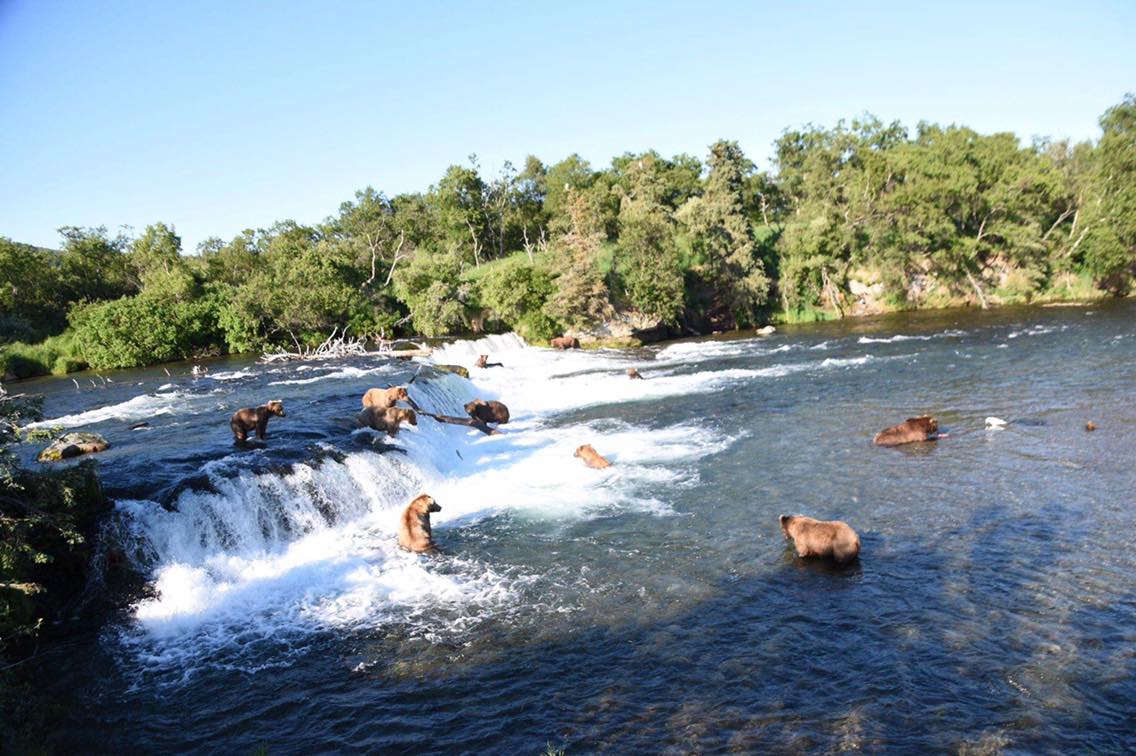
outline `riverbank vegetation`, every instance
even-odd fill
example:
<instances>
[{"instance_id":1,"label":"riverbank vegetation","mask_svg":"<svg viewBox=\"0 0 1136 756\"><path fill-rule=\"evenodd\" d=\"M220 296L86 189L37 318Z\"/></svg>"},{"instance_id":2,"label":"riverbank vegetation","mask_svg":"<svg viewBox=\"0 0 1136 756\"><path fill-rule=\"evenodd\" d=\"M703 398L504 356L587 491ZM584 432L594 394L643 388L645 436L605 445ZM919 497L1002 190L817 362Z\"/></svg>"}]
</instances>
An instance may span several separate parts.
<instances>
[{"instance_id":1,"label":"riverbank vegetation","mask_svg":"<svg viewBox=\"0 0 1136 756\"><path fill-rule=\"evenodd\" d=\"M42 735L43 702L32 684L22 676L19 664L47 623L74 614L88 579L95 533L100 516L109 508L93 464L80 464L56 470L29 470L19 465L9 447L27 433L19 427L41 417L37 399L6 394L0 386L0 732L4 733L2 752L37 752Z\"/></svg>"},{"instance_id":2,"label":"riverbank vegetation","mask_svg":"<svg viewBox=\"0 0 1136 756\"><path fill-rule=\"evenodd\" d=\"M187 256L173 227L158 222L136 236L94 228L63 227L61 251L43 250L0 238L0 371L11 377L142 365L202 355L255 351L270 345L318 344L337 325L358 336L443 335L508 328L539 342L570 328L585 332L622 314L675 334L753 326L767 320L809 320L905 309L1128 295L1136 267L1136 97L1130 95L1101 117L1102 136L1095 144L1037 140L1026 147L1011 133L984 135L965 127L920 123L914 131L867 116L835 125L787 130L776 143L771 171L759 171L734 141L715 142L704 160L687 155L625 154L597 169L575 154L548 166L533 156L486 176L475 159L451 167L427 192L389 196L368 186L317 226L282 221L267 229L247 230L230 240L209 239Z\"/></svg>"}]
</instances>

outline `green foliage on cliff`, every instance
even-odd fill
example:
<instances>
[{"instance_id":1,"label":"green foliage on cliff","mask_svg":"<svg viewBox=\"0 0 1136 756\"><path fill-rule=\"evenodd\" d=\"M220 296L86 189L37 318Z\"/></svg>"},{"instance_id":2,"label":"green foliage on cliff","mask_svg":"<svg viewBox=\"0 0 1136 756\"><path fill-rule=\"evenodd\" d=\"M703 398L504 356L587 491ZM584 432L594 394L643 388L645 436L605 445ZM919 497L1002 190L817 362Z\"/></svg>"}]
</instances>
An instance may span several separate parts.
<instances>
[{"instance_id":1,"label":"green foliage on cliff","mask_svg":"<svg viewBox=\"0 0 1136 756\"><path fill-rule=\"evenodd\" d=\"M451 167L425 192L390 196L367 186L319 225L280 222L267 229L246 230L229 241L209 239L187 256L173 228L158 222L134 238L99 228L64 227L59 253L0 239L0 369L17 376L79 368L125 366L200 355L320 342L334 328L349 327L353 335L443 335L485 327L514 329L540 340L568 327L587 327L619 310L634 309L667 323L726 329L758 323L779 311L782 318L826 319L876 309L989 304L1130 293L1136 263L1136 96L1131 95L1102 115L1100 142L1076 144L1039 140L1024 146L1015 134L981 134L964 127L920 123L914 130L867 115L849 122L787 130L776 142L772 172L759 171L734 141L716 141L704 158L627 152L599 168L575 154L548 166L534 156L487 176L475 160Z\"/></svg>"}]
</instances>

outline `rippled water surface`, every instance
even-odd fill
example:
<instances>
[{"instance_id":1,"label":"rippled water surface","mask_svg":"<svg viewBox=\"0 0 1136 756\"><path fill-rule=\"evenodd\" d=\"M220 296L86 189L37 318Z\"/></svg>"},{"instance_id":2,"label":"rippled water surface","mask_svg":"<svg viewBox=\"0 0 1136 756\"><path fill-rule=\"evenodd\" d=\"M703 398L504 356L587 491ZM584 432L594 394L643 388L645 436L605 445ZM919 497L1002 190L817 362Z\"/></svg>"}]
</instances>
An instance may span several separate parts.
<instances>
[{"instance_id":1,"label":"rippled water surface","mask_svg":"<svg viewBox=\"0 0 1136 756\"><path fill-rule=\"evenodd\" d=\"M192 379L186 366L105 374L111 381L57 379L25 384L45 394L48 423L103 432L114 447L99 457L107 489L118 503L105 539L147 578L94 633L43 650L35 663L67 713L56 744L65 752L184 751L302 753L317 751L536 753L550 743L572 753L807 750L1129 751L1136 747L1136 404L1136 306L1123 302L1097 306L935 313L784 329L770 338L735 337L674 343L632 352L559 352L526 347L510 335L448 346L435 359L469 366L484 351L506 366L472 372L472 382L434 370L427 360L259 365L237 360L214 362L206 378ZM497 437L425 419L385 445L352 425L362 391L415 377L410 396L427 409L454 415L473 396L505 400L514 418ZM778 531L781 512L844 519L860 532L860 562L846 570L797 560ZM422 490L442 504L433 524L444 553L429 558L398 552L394 533L401 508ZM273 419L261 448L233 448L226 420L235 408L283 398L288 417ZM935 414L948 435L937 443L879 450L869 443L875 431L920 412ZM587 442L614 462L606 471L586 468L571 452ZM987 415L1008 420L1005 429L985 430ZM627 380L632 365L647 379Z\"/></svg>"}]
</instances>

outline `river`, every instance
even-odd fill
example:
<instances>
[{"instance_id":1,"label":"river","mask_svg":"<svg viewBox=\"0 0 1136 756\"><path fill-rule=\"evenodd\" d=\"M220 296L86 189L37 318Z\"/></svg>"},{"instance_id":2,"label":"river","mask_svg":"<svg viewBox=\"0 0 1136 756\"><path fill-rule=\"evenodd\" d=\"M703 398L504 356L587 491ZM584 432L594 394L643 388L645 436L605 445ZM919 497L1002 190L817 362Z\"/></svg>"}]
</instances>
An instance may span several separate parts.
<instances>
[{"instance_id":1,"label":"river","mask_svg":"<svg viewBox=\"0 0 1136 756\"><path fill-rule=\"evenodd\" d=\"M558 352L526 346L512 334L453 344L412 363L365 360L265 365L238 359L212 361L207 376L193 378L187 364L118 372L26 382L20 389L44 393L48 424L104 433L113 446L97 458L115 510L103 538L145 578L95 630L42 649L31 663L63 713L55 729L60 752L452 752L541 753L547 744L575 753L830 751L1131 751L1136 738L1136 302L1109 302L1090 306L934 312L785 328L765 339L745 334L669 343L637 350ZM458 415L471 397L502 399L514 416L498 437L424 418L385 444L352 423L365 389L409 382L411 397L427 410ZM846 569L797 560L778 529L781 512L845 520L859 532L864 547L858 563ZM395 536L400 510L421 491L443 507L432 519L440 556L399 552ZM272 419L262 447L234 448L227 420L234 409L282 398L288 416ZM894 449L872 447L874 432L921 412L937 415L945 439ZM587 469L572 452L588 442L614 463L606 470ZM471 367L472 381L432 369L434 361ZM479 352L505 366L472 369ZM1003 429L985 429L987 415L1007 420Z\"/></svg>"}]
</instances>

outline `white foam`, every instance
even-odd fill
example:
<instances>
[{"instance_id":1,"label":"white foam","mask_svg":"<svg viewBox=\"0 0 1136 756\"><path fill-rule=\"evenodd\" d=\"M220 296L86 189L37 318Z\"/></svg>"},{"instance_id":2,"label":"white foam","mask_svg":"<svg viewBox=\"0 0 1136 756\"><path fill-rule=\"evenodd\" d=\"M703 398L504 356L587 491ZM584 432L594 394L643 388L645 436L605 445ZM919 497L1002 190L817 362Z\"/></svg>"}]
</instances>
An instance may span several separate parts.
<instances>
[{"instance_id":1,"label":"white foam","mask_svg":"<svg viewBox=\"0 0 1136 756\"><path fill-rule=\"evenodd\" d=\"M305 385L327 380L338 380L356 378L371 375L394 372L397 368L388 364L372 368L360 368L349 366L314 377L302 379L288 379L269 382L269 386L286 385Z\"/></svg>"},{"instance_id":2,"label":"white foam","mask_svg":"<svg viewBox=\"0 0 1136 756\"><path fill-rule=\"evenodd\" d=\"M206 376L213 380L220 381L228 381L241 379L258 375L255 371L248 369L233 371L224 371Z\"/></svg>"},{"instance_id":3,"label":"white foam","mask_svg":"<svg viewBox=\"0 0 1136 756\"><path fill-rule=\"evenodd\" d=\"M134 420L172 413L182 406L190 394L175 391L171 393L140 395L120 403L83 412L40 421L29 424L27 428L54 427L77 427L94 424L110 420Z\"/></svg>"},{"instance_id":4,"label":"white foam","mask_svg":"<svg viewBox=\"0 0 1136 756\"><path fill-rule=\"evenodd\" d=\"M967 332L960 330L948 330L932 334L914 335L897 334L889 337L875 337L863 336L859 338L857 343L861 344L884 343L894 343L908 341L927 341L939 338L966 336Z\"/></svg>"}]
</instances>

